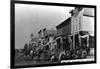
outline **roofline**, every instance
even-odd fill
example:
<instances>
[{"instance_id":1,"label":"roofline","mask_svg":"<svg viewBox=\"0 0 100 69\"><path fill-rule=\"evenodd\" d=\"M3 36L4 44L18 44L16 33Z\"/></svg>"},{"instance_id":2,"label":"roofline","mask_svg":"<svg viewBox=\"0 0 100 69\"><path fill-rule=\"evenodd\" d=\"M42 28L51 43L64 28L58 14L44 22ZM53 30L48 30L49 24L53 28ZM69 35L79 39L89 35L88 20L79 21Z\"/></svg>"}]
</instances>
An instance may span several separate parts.
<instances>
[{"instance_id":1,"label":"roofline","mask_svg":"<svg viewBox=\"0 0 100 69\"><path fill-rule=\"evenodd\" d=\"M92 17L93 17L95 16L83 14L83 16Z\"/></svg>"},{"instance_id":2,"label":"roofline","mask_svg":"<svg viewBox=\"0 0 100 69\"><path fill-rule=\"evenodd\" d=\"M64 22L65 21L67 21L72 18L71 17L67 18L67 19L63 21L58 25L57 24L56 28L63 24Z\"/></svg>"}]
</instances>

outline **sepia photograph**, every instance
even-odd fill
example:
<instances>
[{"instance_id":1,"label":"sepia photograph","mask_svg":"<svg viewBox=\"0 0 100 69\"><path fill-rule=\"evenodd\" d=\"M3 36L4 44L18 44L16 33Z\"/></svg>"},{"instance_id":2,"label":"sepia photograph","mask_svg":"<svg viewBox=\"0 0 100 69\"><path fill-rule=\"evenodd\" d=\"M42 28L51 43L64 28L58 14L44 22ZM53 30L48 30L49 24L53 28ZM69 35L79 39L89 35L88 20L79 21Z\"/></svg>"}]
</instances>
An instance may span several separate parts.
<instances>
[{"instance_id":1,"label":"sepia photograph","mask_svg":"<svg viewBox=\"0 0 100 69\"><path fill-rule=\"evenodd\" d=\"M47 5L39 4L28 4L14 3L14 66L25 66L32 65L33 67L35 66L42 65L46 65L54 64L52 65L59 64L63 64L78 62L89 62L96 61L95 56L96 58L96 54L95 50L96 46L95 41L96 37L95 32L95 27L96 19L95 10L97 10L93 7L79 6L71 6L66 4L66 6Z\"/></svg>"}]
</instances>

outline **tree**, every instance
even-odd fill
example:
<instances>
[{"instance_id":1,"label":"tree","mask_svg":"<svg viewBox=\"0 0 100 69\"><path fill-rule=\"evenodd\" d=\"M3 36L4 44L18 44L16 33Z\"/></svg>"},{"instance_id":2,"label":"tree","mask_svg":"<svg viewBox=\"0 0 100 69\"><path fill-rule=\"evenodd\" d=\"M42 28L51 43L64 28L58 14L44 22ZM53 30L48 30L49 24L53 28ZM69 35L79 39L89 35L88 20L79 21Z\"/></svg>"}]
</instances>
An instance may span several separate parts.
<instances>
[{"instance_id":1,"label":"tree","mask_svg":"<svg viewBox=\"0 0 100 69\"><path fill-rule=\"evenodd\" d=\"M24 51L26 51L28 47L27 43L25 43L24 47Z\"/></svg>"}]
</instances>

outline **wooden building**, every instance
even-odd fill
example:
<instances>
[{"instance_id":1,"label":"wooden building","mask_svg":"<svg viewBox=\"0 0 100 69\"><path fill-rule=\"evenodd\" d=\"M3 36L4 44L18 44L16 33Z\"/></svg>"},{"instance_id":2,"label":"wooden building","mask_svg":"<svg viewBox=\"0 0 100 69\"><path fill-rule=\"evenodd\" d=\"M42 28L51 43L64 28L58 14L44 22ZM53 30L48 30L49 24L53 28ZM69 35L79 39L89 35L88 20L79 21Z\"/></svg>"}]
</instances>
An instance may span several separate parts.
<instances>
[{"instance_id":1,"label":"wooden building","mask_svg":"<svg viewBox=\"0 0 100 69\"><path fill-rule=\"evenodd\" d=\"M76 37L76 34L78 37L79 35L82 36L82 35L85 35L87 34L91 36L92 35L93 36L94 33L94 9L93 8L82 8L82 7L75 7L75 9L70 12L72 16L71 16L71 35L73 39L73 49L75 49L75 45L77 42L76 42L76 38L75 37ZM88 40L89 40L89 39ZM89 42L89 41L88 41Z\"/></svg>"},{"instance_id":2,"label":"wooden building","mask_svg":"<svg viewBox=\"0 0 100 69\"><path fill-rule=\"evenodd\" d=\"M72 41L72 49L75 49L77 45L78 46L79 46L81 39L86 38L86 42L89 43L89 37L87 37L92 35L90 34L94 34L94 26L93 28L94 24L94 16L95 18L94 13L94 9L93 8L89 8L75 7L76 8L70 11L71 15L71 17L67 19L57 26L56 25L57 31L57 36L70 36L70 38ZM88 43L87 46L89 46Z\"/></svg>"},{"instance_id":3,"label":"wooden building","mask_svg":"<svg viewBox=\"0 0 100 69\"><path fill-rule=\"evenodd\" d=\"M57 30L57 36L69 36L67 35L71 34L71 17L70 17L64 21L60 24L56 26Z\"/></svg>"}]
</instances>

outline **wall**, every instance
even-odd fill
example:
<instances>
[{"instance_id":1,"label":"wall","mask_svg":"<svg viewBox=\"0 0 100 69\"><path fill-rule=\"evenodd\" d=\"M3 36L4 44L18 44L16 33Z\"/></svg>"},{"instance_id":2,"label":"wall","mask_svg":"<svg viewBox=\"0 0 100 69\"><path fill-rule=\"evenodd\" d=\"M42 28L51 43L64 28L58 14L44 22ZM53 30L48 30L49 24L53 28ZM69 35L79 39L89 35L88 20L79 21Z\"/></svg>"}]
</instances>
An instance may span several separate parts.
<instances>
[{"instance_id":1,"label":"wall","mask_svg":"<svg viewBox=\"0 0 100 69\"><path fill-rule=\"evenodd\" d=\"M83 17L82 30L84 31L88 31L93 37L94 34L94 17L84 16Z\"/></svg>"},{"instance_id":2,"label":"wall","mask_svg":"<svg viewBox=\"0 0 100 69\"><path fill-rule=\"evenodd\" d=\"M63 28L59 29L57 29L57 36L64 34L63 33Z\"/></svg>"},{"instance_id":3,"label":"wall","mask_svg":"<svg viewBox=\"0 0 100 69\"><path fill-rule=\"evenodd\" d=\"M79 13L78 11L75 13L74 14L71 19L71 34L75 34L79 32L81 30L82 26L82 18L83 12L82 14L83 10L82 9ZM76 11L77 9L73 10Z\"/></svg>"},{"instance_id":4,"label":"wall","mask_svg":"<svg viewBox=\"0 0 100 69\"><path fill-rule=\"evenodd\" d=\"M71 23L69 23L63 27L63 34L66 35L70 35L71 33Z\"/></svg>"},{"instance_id":5,"label":"wall","mask_svg":"<svg viewBox=\"0 0 100 69\"><path fill-rule=\"evenodd\" d=\"M69 17L68 19L67 19L60 24L59 26L58 24L57 31L57 35L70 35L71 33L71 21Z\"/></svg>"}]
</instances>

